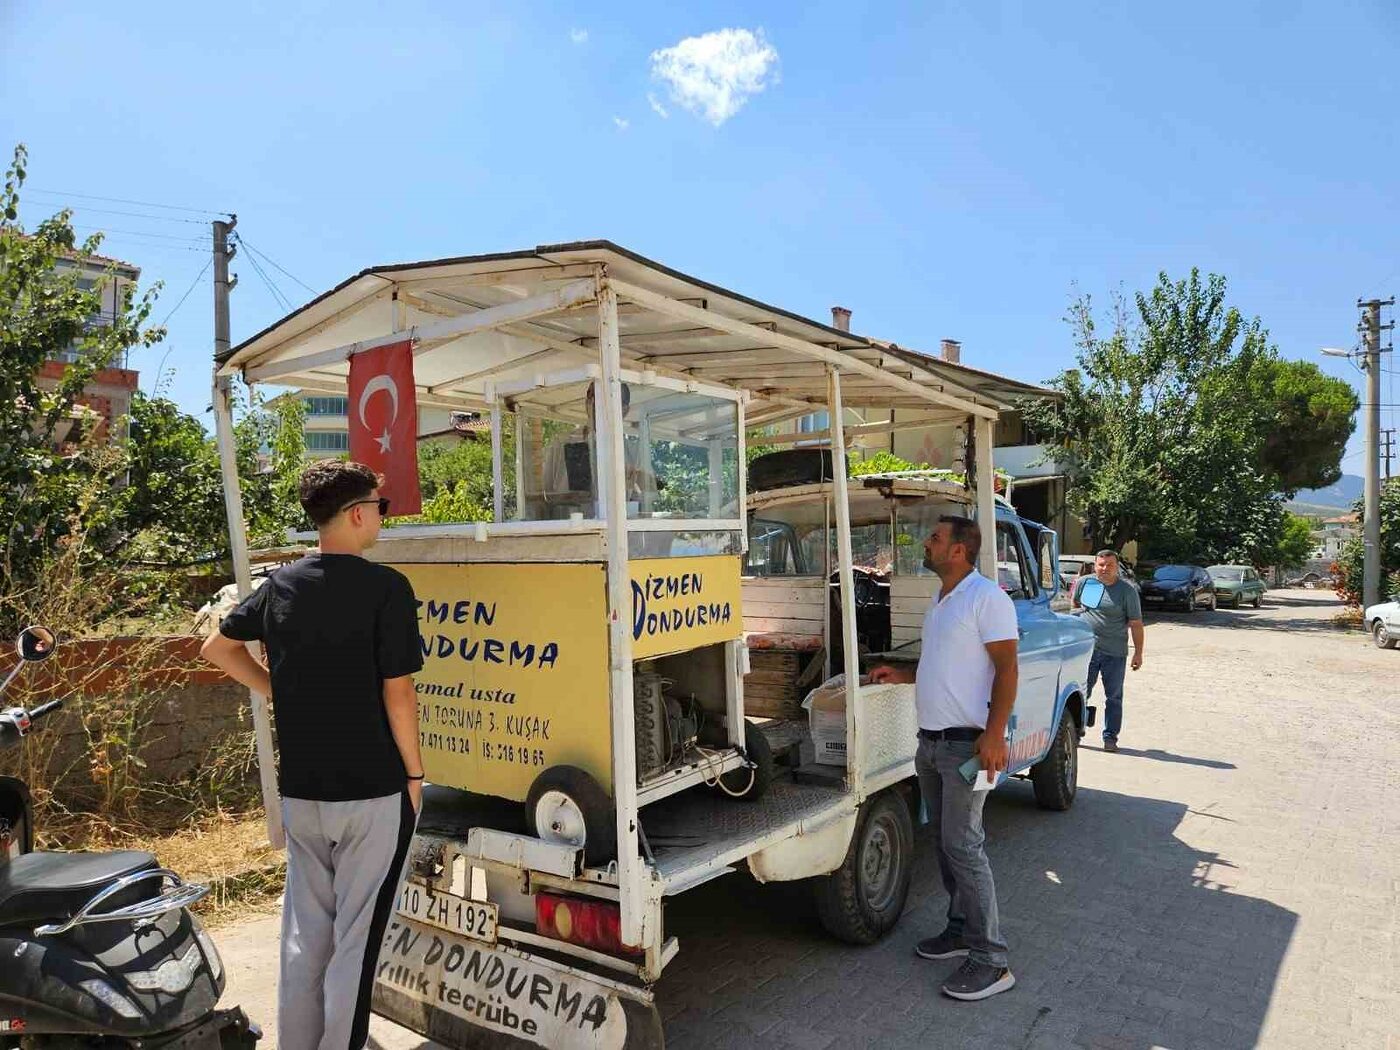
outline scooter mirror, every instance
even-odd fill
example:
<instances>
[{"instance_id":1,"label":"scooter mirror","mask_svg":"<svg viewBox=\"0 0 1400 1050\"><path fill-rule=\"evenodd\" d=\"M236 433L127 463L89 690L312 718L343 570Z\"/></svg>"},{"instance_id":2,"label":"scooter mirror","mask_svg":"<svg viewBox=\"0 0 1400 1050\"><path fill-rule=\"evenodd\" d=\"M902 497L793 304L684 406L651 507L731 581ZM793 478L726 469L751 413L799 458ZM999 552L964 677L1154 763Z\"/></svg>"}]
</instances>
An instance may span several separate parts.
<instances>
[{"instance_id":1,"label":"scooter mirror","mask_svg":"<svg viewBox=\"0 0 1400 1050\"><path fill-rule=\"evenodd\" d=\"M40 662L52 655L57 643L56 634L45 626L33 625L21 630L16 643L16 650L20 659L27 662Z\"/></svg>"}]
</instances>

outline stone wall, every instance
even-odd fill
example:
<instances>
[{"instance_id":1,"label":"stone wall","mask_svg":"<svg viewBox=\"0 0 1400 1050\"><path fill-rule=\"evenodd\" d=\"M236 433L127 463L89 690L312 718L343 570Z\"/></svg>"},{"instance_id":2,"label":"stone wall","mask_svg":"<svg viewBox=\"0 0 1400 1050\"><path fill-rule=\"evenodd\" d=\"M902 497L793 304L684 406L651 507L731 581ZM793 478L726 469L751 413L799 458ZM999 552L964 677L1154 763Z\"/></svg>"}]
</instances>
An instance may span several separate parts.
<instances>
[{"instance_id":1,"label":"stone wall","mask_svg":"<svg viewBox=\"0 0 1400 1050\"><path fill-rule=\"evenodd\" d=\"M93 750L90 734L108 732L124 750L129 739L134 755L145 764L143 778L159 782L179 781L198 771L211 754L252 730L247 690L199 659L201 637L175 636L156 639L61 640L51 660L24 669L2 702L32 707L54 698L64 698L64 707L36 724L34 741L0 755L0 773L22 769L24 749L52 756L45 764L55 777L82 777L90 767ZM14 658L0 659L0 675L6 674Z\"/></svg>"}]
</instances>

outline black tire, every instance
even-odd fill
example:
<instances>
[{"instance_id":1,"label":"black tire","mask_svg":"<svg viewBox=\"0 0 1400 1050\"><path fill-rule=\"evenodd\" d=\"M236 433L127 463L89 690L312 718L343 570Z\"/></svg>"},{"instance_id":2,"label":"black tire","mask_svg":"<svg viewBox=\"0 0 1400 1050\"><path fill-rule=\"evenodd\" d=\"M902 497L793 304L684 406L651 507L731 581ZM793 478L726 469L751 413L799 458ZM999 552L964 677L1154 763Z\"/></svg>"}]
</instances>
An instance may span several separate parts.
<instances>
[{"instance_id":1,"label":"black tire","mask_svg":"<svg viewBox=\"0 0 1400 1050\"><path fill-rule=\"evenodd\" d=\"M1184 613L1193 614L1196 610L1196 601L1194 593L1193 594L1189 594L1184 604Z\"/></svg>"},{"instance_id":2,"label":"black tire","mask_svg":"<svg viewBox=\"0 0 1400 1050\"><path fill-rule=\"evenodd\" d=\"M1371 633L1375 647L1383 649L1395 649L1400 640L1390 634L1384 622L1377 620L1373 625Z\"/></svg>"},{"instance_id":3,"label":"black tire","mask_svg":"<svg viewBox=\"0 0 1400 1050\"><path fill-rule=\"evenodd\" d=\"M585 863L593 868L617 859L615 808L611 799L592 776L577 767L563 765L549 768L539 775L532 784L525 803L527 825L531 834L548 841L569 842L583 847ZM539 826L537 809L548 793L556 793L564 796L573 804L582 823L582 842L578 841L577 829Z\"/></svg>"},{"instance_id":4,"label":"black tire","mask_svg":"<svg viewBox=\"0 0 1400 1050\"><path fill-rule=\"evenodd\" d=\"M755 801L764 795L773 782L775 770L775 760L767 738L756 724L746 722L744 735L746 756L755 764L752 769L740 767L718 778L731 796L743 801Z\"/></svg>"},{"instance_id":5,"label":"black tire","mask_svg":"<svg viewBox=\"0 0 1400 1050\"><path fill-rule=\"evenodd\" d=\"M850 944L867 945L878 940L894 927L905 906L911 877L914 845L913 826L908 805L891 789L865 801L857 820L855 832L843 863L836 871L814 880L814 894L819 920L831 935Z\"/></svg>"},{"instance_id":6,"label":"black tire","mask_svg":"<svg viewBox=\"0 0 1400 1050\"><path fill-rule=\"evenodd\" d=\"M1062 715L1055 739L1045 758L1029 769L1037 804L1044 809L1063 812L1071 807L1077 794L1078 748L1078 735L1072 714L1067 708Z\"/></svg>"}]
</instances>

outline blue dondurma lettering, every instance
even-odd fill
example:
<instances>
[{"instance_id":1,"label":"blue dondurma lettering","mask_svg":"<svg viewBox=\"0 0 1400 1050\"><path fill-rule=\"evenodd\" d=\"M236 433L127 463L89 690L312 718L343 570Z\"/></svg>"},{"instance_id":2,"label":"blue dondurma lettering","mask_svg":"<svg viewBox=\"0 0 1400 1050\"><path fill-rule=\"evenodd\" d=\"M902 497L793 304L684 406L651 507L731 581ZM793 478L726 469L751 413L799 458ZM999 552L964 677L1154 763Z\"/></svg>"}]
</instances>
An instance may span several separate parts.
<instances>
[{"instance_id":1,"label":"blue dondurma lettering","mask_svg":"<svg viewBox=\"0 0 1400 1050\"><path fill-rule=\"evenodd\" d=\"M479 626L493 626L496 617L497 605L493 602L489 604L465 599L453 601L420 600L417 603L420 619L430 623L445 624L449 622L460 625L469 622Z\"/></svg>"},{"instance_id":2,"label":"blue dondurma lettering","mask_svg":"<svg viewBox=\"0 0 1400 1050\"><path fill-rule=\"evenodd\" d=\"M491 638L451 637L440 634L424 634L419 637L423 656L447 659L455 656L466 662L478 662L486 664L499 664L524 668L551 669L556 665L559 655L559 643L551 641L540 643Z\"/></svg>"},{"instance_id":3,"label":"blue dondurma lettering","mask_svg":"<svg viewBox=\"0 0 1400 1050\"><path fill-rule=\"evenodd\" d=\"M652 602L701 595L703 588L702 576L698 572L662 576L649 576L642 582L632 581L633 616L632 623L634 640L705 626L727 624L732 620L732 608L730 602L696 600L674 608L654 609Z\"/></svg>"}]
</instances>

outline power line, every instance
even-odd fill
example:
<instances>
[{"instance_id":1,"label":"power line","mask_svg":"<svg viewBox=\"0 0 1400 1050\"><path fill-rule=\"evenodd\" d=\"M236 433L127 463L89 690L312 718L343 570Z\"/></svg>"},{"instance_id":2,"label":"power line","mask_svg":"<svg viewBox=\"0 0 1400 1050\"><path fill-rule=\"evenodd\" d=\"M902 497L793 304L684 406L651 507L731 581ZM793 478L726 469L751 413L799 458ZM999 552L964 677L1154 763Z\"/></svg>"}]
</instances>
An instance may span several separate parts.
<instances>
[{"instance_id":1,"label":"power line","mask_svg":"<svg viewBox=\"0 0 1400 1050\"><path fill-rule=\"evenodd\" d=\"M189 287L161 323L160 327L164 328L183 305L210 267L213 261L211 256ZM165 363L173 349L173 344L167 346L166 350L161 359L156 370L155 379L152 389L153 394L159 395L161 388Z\"/></svg>"},{"instance_id":2,"label":"power line","mask_svg":"<svg viewBox=\"0 0 1400 1050\"><path fill-rule=\"evenodd\" d=\"M32 188L29 192L55 196L91 200L184 212L212 216L223 216L231 213L216 210L178 206L161 203L77 193L70 193L37 188Z\"/></svg>"},{"instance_id":3,"label":"power line","mask_svg":"<svg viewBox=\"0 0 1400 1050\"><path fill-rule=\"evenodd\" d=\"M176 304L161 322L160 327L165 327L174 315L184 303L212 264L212 258L206 262L206 263L189 287Z\"/></svg>"},{"instance_id":4,"label":"power line","mask_svg":"<svg viewBox=\"0 0 1400 1050\"><path fill-rule=\"evenodd\" d=\"M249 244L242 236L238 234L238 241L252 252L257 254L277 270L314 295L318 294L316 290L290 273L263 252Z\"/></svg>"},{"instance_id":5,"label":"power line","mask_svg":"<svg viewBox=\"0 0 1400 1050\"><path fill-rule=\"evenodd\" d=\"M292 309L291 304L270 279L257 260L253 253L249 251L248 260L277 303L285 312L290 313Z\"/></svg>"},{"instance_id":6,"label":"power line","mask_svg":"<svg viewBox=\"0 0 1400 1050\"><path fill-rule=\"evenodd\" d=\"M137 212L96 207L88 205L78 205L70 209L75 212L90 213L96 213L141 218L159 221L194 224L202 227L208 225L206 220L186 218L179 216L170 216L158 215L145 212ZM48 206L48 202L39 201L35 203Z\"/></svg>"},{"instance_id":7,"label":"power line","mask_svg":"<svg viewBox=\"0 0 1400 1050\"><path fill-rule=\"evenodd\" d=\"M113 235L142 237L181 243L202 243L204 239L191 236L164 234L145 231L128 230L86 225L87 224L74 224L73 229L90 230L96 232Z\"/></svg>"}]
</instances>

